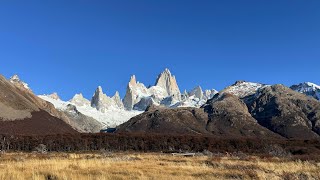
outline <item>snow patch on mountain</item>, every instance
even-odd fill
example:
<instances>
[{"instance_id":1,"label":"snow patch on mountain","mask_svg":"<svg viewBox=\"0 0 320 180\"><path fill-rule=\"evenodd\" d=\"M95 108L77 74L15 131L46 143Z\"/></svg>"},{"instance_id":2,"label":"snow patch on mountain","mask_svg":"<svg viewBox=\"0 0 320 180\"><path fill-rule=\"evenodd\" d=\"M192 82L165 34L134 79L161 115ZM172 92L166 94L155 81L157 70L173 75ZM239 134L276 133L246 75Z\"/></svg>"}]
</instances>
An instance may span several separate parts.
<instances>
[{"instance_id":1,"label":"snow patch on mountain","mask_svg":"<svg viewBox=\"0 0 320 180\"><path fill-rule=\"evenodd\" d=\"M221 95L223 93L229 93L238 96L239 98L243 98L247 96L255 94L259 89L269 86L270 85L268 85L257 83L242 81L237 81L236 83L228 87L221 91Z\"/></svg>"}]
</instances>

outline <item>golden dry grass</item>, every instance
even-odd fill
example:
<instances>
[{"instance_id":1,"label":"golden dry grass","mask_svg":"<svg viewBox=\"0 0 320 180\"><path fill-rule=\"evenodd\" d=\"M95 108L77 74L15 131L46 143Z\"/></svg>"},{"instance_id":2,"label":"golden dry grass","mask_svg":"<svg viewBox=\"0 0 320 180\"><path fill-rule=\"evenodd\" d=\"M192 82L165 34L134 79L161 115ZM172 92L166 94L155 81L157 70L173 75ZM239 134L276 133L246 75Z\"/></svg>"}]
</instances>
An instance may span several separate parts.
<instances>
[{"instance_id":1,"label":"golden dry grass","mask_svg":"<svg viewBox=\"0 0 320 180\"><path fill-rule=\"evenodd\" d=\"M0 179L12 180L31 179L37 180L40 179L59 179L70 180L93 179L101 180L108 179L181 179L185 180L192 179L320 179L320 163L314 162L290 161L276 158L268 159L263 159L253 156L242 159L235 157L209 157L205 156L185 157L178 157L167 154L141 154L117 153L109 155L101 154L78 154L52 153L44 155L40 154L24 153L10 153L6 154L2 154L0 158Z\"/></svg>"}]
</instances>

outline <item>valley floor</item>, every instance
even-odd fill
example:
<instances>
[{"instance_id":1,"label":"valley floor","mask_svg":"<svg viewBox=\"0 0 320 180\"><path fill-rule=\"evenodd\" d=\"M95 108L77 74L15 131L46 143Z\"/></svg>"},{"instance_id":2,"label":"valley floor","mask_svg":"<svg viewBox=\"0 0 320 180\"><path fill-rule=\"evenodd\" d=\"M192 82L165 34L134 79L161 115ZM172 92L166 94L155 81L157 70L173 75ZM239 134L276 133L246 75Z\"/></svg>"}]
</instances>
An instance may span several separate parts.
<instances>
[{"instance_id":1,"label":"valley floor","mask_svg":"<svg viewBox=\"0 0 320 180\"><path fill-rule=\"evenodd\" d=\"M79 154L63 153L51 153L47 154L27 153L9 153L1 154L0 161L0 179L10 179L14 180L27 179L32 179L36 180L41 179L53 180L58 179L72 180L91 179L183 179L185 180L190 179L320 179L320 161L309 161L293 160L289 158L262 157L239 155L215 155L211 156L199 155L192 157L186 157L174 156L170 154L150 153L141 154L135 153L113 153L103 152L92 154L83 153Z\"/></svg>"}]
</instances>

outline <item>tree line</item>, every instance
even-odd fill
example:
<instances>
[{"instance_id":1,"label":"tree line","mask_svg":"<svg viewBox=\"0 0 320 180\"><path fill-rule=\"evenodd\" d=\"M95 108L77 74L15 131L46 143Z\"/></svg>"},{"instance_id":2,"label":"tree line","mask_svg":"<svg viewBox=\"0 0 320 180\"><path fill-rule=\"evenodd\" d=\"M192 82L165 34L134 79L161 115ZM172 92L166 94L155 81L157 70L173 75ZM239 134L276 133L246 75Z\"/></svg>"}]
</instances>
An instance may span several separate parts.
<instances>
[{"instance_id":1,"label":"tree line","mask_svg":"<svg viewBox=\"0 0 320 180\"><path fill-rule=\"evenodd\" d=\"M91 151L105 150L114 151L128 151L151 152L200 152L204 151L217 152L238 152L240 151L246 153L262 153L272 146L276 145L294 154L320 153L320 144L319 140L281 140L259 139L251 139L247 138L237 139L220 138L211 136L176 135L144 134L118 134L99 133L95 134L60 134L56 135L34 136L4 135L0 135L0 151L17 151L32 152L41 144L45 145L48 152L68 152Z\"/></svg>"}]
</instances>

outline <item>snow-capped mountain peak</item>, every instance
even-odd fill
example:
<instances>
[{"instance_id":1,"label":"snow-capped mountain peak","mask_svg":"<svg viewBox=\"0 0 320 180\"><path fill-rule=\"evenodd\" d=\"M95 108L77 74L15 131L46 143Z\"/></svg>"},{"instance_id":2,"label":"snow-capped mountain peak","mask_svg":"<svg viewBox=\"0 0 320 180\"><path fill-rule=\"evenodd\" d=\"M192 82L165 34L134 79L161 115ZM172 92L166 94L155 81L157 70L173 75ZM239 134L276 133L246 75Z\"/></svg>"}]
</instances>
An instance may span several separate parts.
<instances>
[{"instance_id":1,"label":"snow-capped mountain peak","mask_svg":"<svg viewBox=\"0 0 320 180\"><path fill-rule=\"evenodd\" d=\"M320 89L320 86L311 82L305 82L306 86L307 84L308 86L313 88L314 89Z\"/></svg>"},{"instance_id":2,"label":"snow-capped mountain peak","mask_svg":"<svg viewBox=\"0 0 320 180\"><path fill-rule=\"evenodd\" d=\"M301 83L297 85L292 85L290 88L296 91L307 95L315 98L318 100L320 100L320 86L314 83L310 82L303 82L305 83Z\"/></svg>"}]
</instances>

